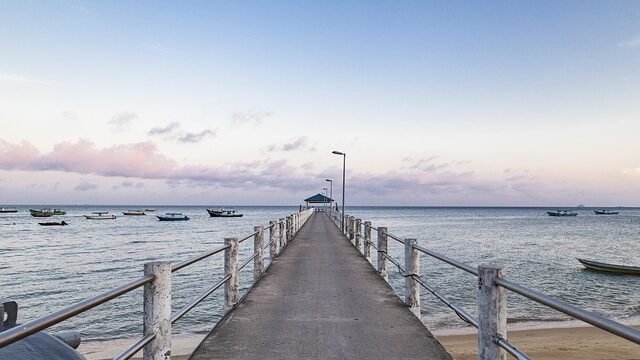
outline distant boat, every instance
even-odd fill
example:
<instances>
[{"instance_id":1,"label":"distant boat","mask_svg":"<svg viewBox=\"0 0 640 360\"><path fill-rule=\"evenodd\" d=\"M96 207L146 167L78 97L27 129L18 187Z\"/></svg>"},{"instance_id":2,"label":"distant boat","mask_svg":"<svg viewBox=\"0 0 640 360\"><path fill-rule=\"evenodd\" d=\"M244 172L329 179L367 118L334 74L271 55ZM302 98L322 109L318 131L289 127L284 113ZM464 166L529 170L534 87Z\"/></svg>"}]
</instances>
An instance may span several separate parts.
<instances>
[{"instance_id":1,"label":"distant boat","mask_svg":"<svg viewBox=\"0 0 640 360\"><path fill-rule=\"evenodd\" d=\"M0 213L17 213L17 209L13 208L0 208Z\"/></svg>"},{"instance_id":2,"label":"distant boat","mask_svg":"<svg viewBox=\"0 0 640 360\"><path fill-rule=\"evenodd\" d=\"M52 212L53 215L65 215L66 213L67 212L57 209L53 209Z\"/></svg>"},{"instance_id":3,"label":"distant boat","mask_svg":"<svg viewBox=\"0 0 640 360\"><path fill-rule=\"evenodd\" d=\"M185 221L190 219L186 216L181 213L167 213L163 216L159 215L155 216L160 220L158 221Z\"/></svg>"},{"instance_id":4,"label":"distant boat","mask_svg":"<svg viewBox=\"0 0 640 360\"><path fill-rule=\"evenodd\" d=\"M614 211L605 209L598 209L593 212L597 215L616 215L620 213L618 211Z\"/></svg>"},{"instance_id":5,"label":"distant boat","mask_svg":"<svg viewBox=\"0 0 640 360\"><path fill-rule=\"evenodd\" d=\"M146 212L154 212L157 210L153 208L147 208L143 210Z\"/></svg>"},{"instance_id":6,"label":"distant boat","mask_svg":"<svg viewBox=\"0 0 640 360\"><path fill-rule=\"evenodd\" d=\"M64 221L60 221L62 222L39 222L39 225L44 226L65 226L69 224Z\"/></svg>"},{"instance_id":7,"label":"distant boat","mask_svg":"<svg viewBox=\"0 0 640 360\"><path fill-rule=\"evenodd\" d=\"M146 215L144 211L140 210L130 210L123 212L124 215L131 216L141 216Z\"/></svg>"},{"instance_id":8,"label":"distant boat","mask_svg":"<svg viewBox=\"0 0 640 360\"><path fill-rule=\"evenodd\" d=\"M237 213L237 210L229 209L224 209L222 208L218 210L211 210L207 209L208 214L209 213L210 217L241 217L244 215L241 213Z\"/></svg>"},{"instance_id":9,"label":"distant boat","mask_svg":"<svg viewBox=\"0 0 640 360\"><path fill-rule=\"evenodd\" d=\"M548 217L549 216L558 217L574 217L578 215L577 213L565 210L558 210L554 211L551 211L547 212Z\"/></svg>"},{"instance_id":10,"label":"distant boat","mask_svg":"<svg viewBox=\"0 0 640 360\"><path fill-rule=\"evenodd\" d=\"M620 274L627 274L640 275L640 266L632 266L612 264L583 259L578 258L577 260L585 266L586 268L599 271L615 273Z\"/></svg>"},{"instance_id":11,"label":"distant boat","mask_svg":"<svg viewBox=\"0 0 640 360\"><path fill-rule=\"evenodd\" d=\"M53 215L53 211L52 211L48 209L30 209L29 211L32 217L50 217Z\"/></svg>"},{"instance_id":12,"label":"distant boat","mask_svg":"<svg viewBox=\"0 0 640 360\"><path fill-rule=\"evenodd\" d=\"M85 218L89 220L109 220L116 219L116 216L112 214L108 214L108 212L99 211L97 212L93 212L92 215L84 215Z\"/></svg>"}]
</instances>

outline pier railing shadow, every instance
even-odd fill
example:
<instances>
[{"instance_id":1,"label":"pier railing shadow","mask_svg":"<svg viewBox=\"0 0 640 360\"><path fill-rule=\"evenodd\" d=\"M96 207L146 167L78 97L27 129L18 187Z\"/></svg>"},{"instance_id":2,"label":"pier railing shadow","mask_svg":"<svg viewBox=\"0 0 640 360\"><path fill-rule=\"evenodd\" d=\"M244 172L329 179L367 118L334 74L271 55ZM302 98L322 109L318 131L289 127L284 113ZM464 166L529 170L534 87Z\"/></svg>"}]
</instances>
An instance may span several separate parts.
<instances>
[{"instance_id":1,"label":"pier railing shadow","mask_svg":"<svg viewBox=\"0 0 640 360\"><path fill-rule=\"evenodd\" d=\"M506 267L497 265L481 265L474 267L418 245L417 238L400 238L388 232L387 227L380 226L374 227L370 222L344 214L344 228L342 229L342 214L332 209L324 211L346 237L375 268L378 273L385 281L389 282L388 262L397 267L404 279L404 302L417 317L421 318L420 286L434 296L453 311L462 320L478 330L478 360L493 360L504 359L507 353L518 359L532 359L507 340L507 290L594 326L640 345L640 331L634 328L578 307L562 300L554 298L506 279ZM420 275L420 254L427 255L477 277L479 289L477 302L478 306L478 318L474 316L431 286ZM404 261L399 261L388 255L388 239L398 242L404 246ZM374 245L372 231L376 232L377 241ZM378 255L374 266L373 249Z\"/></svg>"},{"instance_id":2,"label":"pier railing shadow","mask_svg":"<svg viewBox=\"0 0 640 360\"><path fill-rule=\"evenodd\" d=\"M144 264L144 276L125 284L29 322L12 327L3 331L2 326L4 317L3 309L0 305L0 349L36 333L119 297L141 287L144 287L143 337L113 359L128 360L143 349L145 359L163 359L171 354L171 327L175 323L218 289L224 286L224 315L232 310L242 299L239 289L239 272L253 261L253 279L248 291L271 265L273 261L293 238L313 213L313 208L307 208L275 221L270 221L268 225L254 227L254 232L243 238L231 237L224 239L224 244L208 252L174 264L167 261L152 262ZM224 276L171 316L171 275L205 259L220 253L224 254ZM250 257L239 264L238 249L242 242L253 238L254 251ZM265 266L265 258L269 259L269 263ZM265 231L268 237L265 242Z\"/></svg>"}]
</instances>

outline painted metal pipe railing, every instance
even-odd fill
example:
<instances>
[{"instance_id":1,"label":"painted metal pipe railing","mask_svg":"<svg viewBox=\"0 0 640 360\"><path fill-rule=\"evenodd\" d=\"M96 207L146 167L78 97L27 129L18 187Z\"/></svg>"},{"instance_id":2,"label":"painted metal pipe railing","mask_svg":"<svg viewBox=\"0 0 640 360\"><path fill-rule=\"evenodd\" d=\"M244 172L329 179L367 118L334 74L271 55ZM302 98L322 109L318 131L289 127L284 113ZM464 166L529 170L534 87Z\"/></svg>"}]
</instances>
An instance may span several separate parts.
<instances>
[{"instance_id":1,"label":"painted metal pipe railing","mask_svg":"<svg viewBox=\"0 0 640 360\"><path fill-rule=\"evenodd\" d=\"M254 274L251 288L302 227L315 210L308 208L276 221L270 221L268 226L256 226L253 233L239 240L235 238L225 238L225 244L208 252L172 265L166 261L151 262L144 264L144 276L118 287L42 317L6 330L0 333L0 348L7 346L31 335L139 288L144 287L144 300L143 337L113 359L122 360L129 359L143 349L145 359L164 359L171 350L171 326L223 285L225 290L224 303L226 313L234 308L241 300L238 288L238 272L253 259L254 263ZM183 307L171 317L171 274L218 253L224 253L224 276L192 301ZM254 238L254 252L242 265L238 266L238 248L240 243L250 238ZM264 251L269 248L269 265L264 267ZM264 246L264 230L268 230L269 245Z\"/></svg>"},{"instance_id":2,"label":"painted metal pipe railing","mask_svg":"<svg viewBox=\"0 0 640 360\"><path fill-rule=\"evenodd\" d=\"M483 266L473 267L418 245L417 240L412 238L402 239L388 233L387 227L372 227L370 221L364 221L364 233L358 226L362 221L351 216L345 215L345 228L343 233L351 243L360 250L359 241L354 239L363 239L362 254L371 263L371 247L377 250L377 271L388 283L387 260L395 265L405 279L405 303L416 316L420 317L420 296L417 286L421 286L452 310L464 321L478 329L478 359L487 360L504 359L503 351L518 359L531 359L526 354L507 341L507 312L506 291L508 290L541 304L588 323L594 326L640 345L640 330L628 326L531 289L506 279L506 269L501 266ZM478 307L478 318L474 317L459 305L456 304L429 285L420 277L419 266L419 254L425 254L478 277L479 284ZM405 261L404 267L388 254L388 237L403 244ZM331 209L326 215L340 228L340 213ZM377 231L377 246L373 245L372 230Z\"/></svg>"}]
</instances>

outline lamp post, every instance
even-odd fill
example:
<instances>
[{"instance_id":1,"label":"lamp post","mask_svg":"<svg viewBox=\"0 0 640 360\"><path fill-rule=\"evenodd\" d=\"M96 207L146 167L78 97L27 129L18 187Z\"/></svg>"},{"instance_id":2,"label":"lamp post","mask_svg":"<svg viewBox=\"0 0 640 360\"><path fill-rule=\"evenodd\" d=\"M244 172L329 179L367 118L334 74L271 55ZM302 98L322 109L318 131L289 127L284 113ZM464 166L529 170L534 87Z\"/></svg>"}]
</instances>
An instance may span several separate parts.
<instances>
[{"instance_id":1,"label":"lamp post","mask_svg":"<svg viewBox=\"0 0 640 360\"><path fill-rule=\"evenodd\" d=\"M330 210L332 210L332 203L333 199L332 188L333 184L331 179L325 179L325 181L330 182L330 193L329 198L330 196Z\"/></svg>"},{"instance_id":2,"label":"lamp post","mask_svg":"<svg viewBox=\"0 0 640 360\"><path fill-rule=\"evenodd\" d=\"M328 189L325 187L324 187L321 189L325 191L324 192L325 199L323 199L323 206L326 212L326 200L328 193Z\"/></svg>"},{"instance_id":3,"label":"lamp post","mask_svg":"<svg viewBox=\"0 0 640 360\"><path fill-rule=\"evenodd\" d=\"M342 201L341 222L341 227L342 231L344 231L345 225L344 217L345 205L345 177L346 157L346 153L345 153L338 151L332 151L333 154L339 155L343 156L343 164L342 185Z\"/></svg>"}]
</instances>

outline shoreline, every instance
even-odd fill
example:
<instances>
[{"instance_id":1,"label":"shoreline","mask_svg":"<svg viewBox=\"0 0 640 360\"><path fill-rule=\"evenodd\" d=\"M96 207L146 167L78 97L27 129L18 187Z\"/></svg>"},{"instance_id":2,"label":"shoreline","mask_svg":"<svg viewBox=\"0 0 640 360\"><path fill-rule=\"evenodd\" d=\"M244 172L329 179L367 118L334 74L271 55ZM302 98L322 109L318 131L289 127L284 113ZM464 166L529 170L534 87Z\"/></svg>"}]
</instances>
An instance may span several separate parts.
<instances>
[{"instance_id":1,"label":"shoreline","mask_svg":"<svg viewBox=\"0 0 640 360\"><path fill-rule=\"evenodd\" d=\"M508 337L511 343L535 359L569 359L594 360L598 359L635 360L640 359L640 346L621 338L577 320L545 324L535 323L508 325ZM457 360L476 360L477 352L476 329L469 327L456 329L443 329L432 331L434 335ZM111 359L123 351L134 342L130 338L104 341L94 341L81 344L78 350L89 360L96 360ZM204 338L207 334L195 334L193 335L177 335L172 338L172 358L179 360L186 360L190 354ZM640 329L640 319L635 318L620 322ZM143 357L141 351L134 359Z\"/></svg>"}]
</instances>

